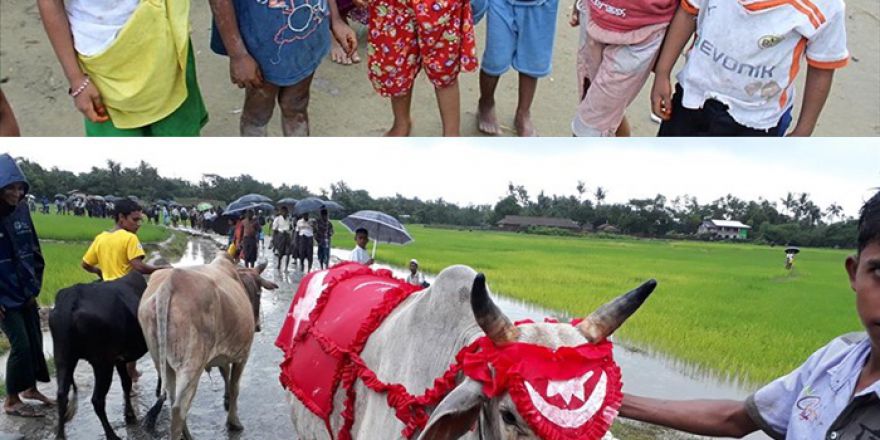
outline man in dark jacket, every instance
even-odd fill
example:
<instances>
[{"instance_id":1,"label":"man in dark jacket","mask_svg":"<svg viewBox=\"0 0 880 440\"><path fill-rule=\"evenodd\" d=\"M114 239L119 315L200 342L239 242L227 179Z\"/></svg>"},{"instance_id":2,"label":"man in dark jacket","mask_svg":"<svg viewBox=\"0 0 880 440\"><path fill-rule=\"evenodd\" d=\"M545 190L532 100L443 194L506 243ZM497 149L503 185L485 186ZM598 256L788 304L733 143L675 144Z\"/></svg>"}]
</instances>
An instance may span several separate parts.
<instances>
[{"instance_id":1,"label":"man in dark jacket","mask_svg":"<svg viewBox=\"0 0 880 440\"><path fill-rule=\"evenodd\" d=\"M28 417L37 417L45 415L40 409L24 403L21 399L37 400L50 405L54 402L39 392L36 387L36 381L48 382L50 378L43 352L40 321L36 299L40 291L45 264L30 214L24 200L29 188L26 178L10 155L3 153L0 157L0 326L9 340L11 348L7 363L6 383L7 395L3 408L7 414Z\"/></svg>"}]
</instances>

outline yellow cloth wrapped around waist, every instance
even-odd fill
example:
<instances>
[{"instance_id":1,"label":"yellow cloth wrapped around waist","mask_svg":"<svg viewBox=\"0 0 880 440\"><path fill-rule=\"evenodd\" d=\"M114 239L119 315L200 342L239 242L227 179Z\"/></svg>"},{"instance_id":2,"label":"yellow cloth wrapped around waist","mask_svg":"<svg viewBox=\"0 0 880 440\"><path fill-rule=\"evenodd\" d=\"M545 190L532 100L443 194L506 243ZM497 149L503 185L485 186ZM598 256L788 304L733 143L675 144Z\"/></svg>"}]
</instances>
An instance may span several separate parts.
<instances>
[{"instance_id":1,"label":"yellow cloth wrapped around waist","mask_svg":"<svg viewBox=\"0 0 880 440\"><path fill-rule=\"evenodd\" d=\"M187 95L185 75L189 40L189 0L142 0L113 43L101 53L91 56L79 55L80 63L99 91L114 126L123 129L143 127L165 118L183 103Z\"/></svg>"}]
</instances>

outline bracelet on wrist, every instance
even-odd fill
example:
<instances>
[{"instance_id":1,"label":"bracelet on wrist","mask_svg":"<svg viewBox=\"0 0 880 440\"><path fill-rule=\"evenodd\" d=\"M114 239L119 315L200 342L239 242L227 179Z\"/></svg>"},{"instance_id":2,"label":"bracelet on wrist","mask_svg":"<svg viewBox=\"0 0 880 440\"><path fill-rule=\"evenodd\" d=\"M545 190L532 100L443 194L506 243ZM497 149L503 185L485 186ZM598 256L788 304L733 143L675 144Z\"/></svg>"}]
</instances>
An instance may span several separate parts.
<instances>
[{"instance_id":1,"label":"bracelet on wrist","mask_svg":"<svg viewBox=\"0 0 880 440\"><path fill-rule=\"evenodd\" d=\"M81 94L88 86L90 83L90 78L87 74L85 77L82 83L75 90L73 89L69 89L68 92L71 97L75 98Z\"/></svg>"}]
</instances>

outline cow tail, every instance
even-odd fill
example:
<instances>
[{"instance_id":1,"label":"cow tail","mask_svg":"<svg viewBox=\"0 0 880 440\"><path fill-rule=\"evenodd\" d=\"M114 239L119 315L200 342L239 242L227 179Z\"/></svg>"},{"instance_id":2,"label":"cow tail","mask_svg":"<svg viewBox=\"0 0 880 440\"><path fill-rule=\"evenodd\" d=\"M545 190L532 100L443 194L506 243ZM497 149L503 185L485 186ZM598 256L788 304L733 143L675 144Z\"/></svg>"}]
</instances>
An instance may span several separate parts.
<instances>
[{"instance_id":1,"label":"cow tail","mask_svg":"<svg viewBox=\"0 0 880 440\"><path fill-rule=\"evenodd\" d=\"M164 385L164 389L155 404L148 412L146 419L147 426L151 428L155 426L155 422L167 396L171 394L171 405L174 401L174 392L168 393L167 387L171 385L168 381L170 367L167 358L168 334L168 322L170 305L172 290L172 283L170 279L160 287L155 296L157 341L158 347L158 359L157 372L159 376L159 383Z\"/></svg>"}]
</instances>

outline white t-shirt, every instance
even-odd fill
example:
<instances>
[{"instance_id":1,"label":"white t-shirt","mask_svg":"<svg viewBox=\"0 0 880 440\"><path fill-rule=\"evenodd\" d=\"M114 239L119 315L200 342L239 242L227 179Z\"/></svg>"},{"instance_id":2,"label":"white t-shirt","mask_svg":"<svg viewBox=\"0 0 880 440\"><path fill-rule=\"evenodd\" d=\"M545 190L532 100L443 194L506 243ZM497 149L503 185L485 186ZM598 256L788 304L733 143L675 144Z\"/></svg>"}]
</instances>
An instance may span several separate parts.
<instances>
[{"instance_id":1,"label":"white t-shirt","mask_svg":"<svg viewBox=\"0 0 880 440\"><path fill-rule=\"evenodd\" d=\"M706 100L715 99L727 105L731 116L740 124L757 129L768 129L776 126L784 112L793 105L795 94L794 82L806 56L806 63L816 68L833 69L844 67L850 55L846 46L845 18L845 6L842 0L682 0L682 8L697 16L696 40L687 54L687 62L677 77L684 90L682 106L692 109L701 108Z\"/></svg>"},{"instance_id":2,"label":"white t-shirt","mask_svg":"<svg viewBox=\"0 0 880 440\"><path fill-rule=\"evenodd\" d=\"M421 286L425 281L424 275L420 272L417 271L415 274L409 273L406 279L406 282L413 285Z\"/></svg>"},{"instance_id":3,"label":"white t-shirt","mask_svg":"<svg viewBox=\"0 0 880 440\"><path fill-rule=\"evenodd\" d=\"M121 29L131 16L139 4L141 0L65 0L65 6L76 51L80 54L88 56L96 55L102 52L112 44Z\"/></svg>"},{"instance_id":4,"label":"white t-shirt","mask_svg":"<svg viewBox=\"0 0 880 440\"><path fill-rule=\"evenodd\" d=\"M314 234L313 229L311 223L307 220L300 218L296 223L296 229L298 235L302 235L308 237L312 237Z\"/></svg>"},{"instance_id":5,"label":"white t-shirt","mask_svg":"<svg viewBox=\"0 0 880 440\"><path fill-rule=\"evenodd\" d=\"M350 261L357 262L362 264L366 264L371 258L368 252L364 249L358 246L356 246L351 253Z\"/></svg>"},{"instance_id":6,"label":"white t-shirt","mask_svg":"<svg viewBox=\"0 0 880 440\"><path fill-rule=\"evenodd\" d=\"M279 215L274 218L272 225L272 230L282 232L289 232L291 229L291 220L280 215Z\"/></svg>"}]
</instances>

